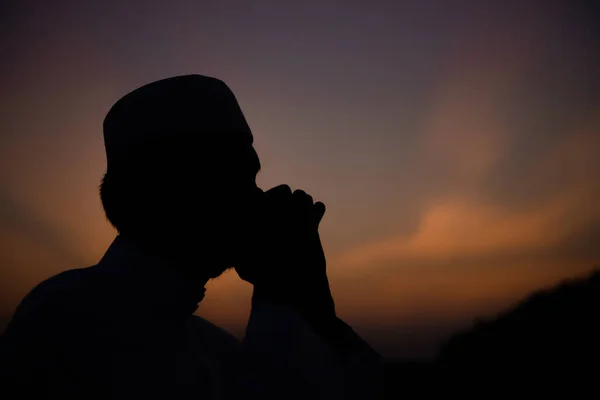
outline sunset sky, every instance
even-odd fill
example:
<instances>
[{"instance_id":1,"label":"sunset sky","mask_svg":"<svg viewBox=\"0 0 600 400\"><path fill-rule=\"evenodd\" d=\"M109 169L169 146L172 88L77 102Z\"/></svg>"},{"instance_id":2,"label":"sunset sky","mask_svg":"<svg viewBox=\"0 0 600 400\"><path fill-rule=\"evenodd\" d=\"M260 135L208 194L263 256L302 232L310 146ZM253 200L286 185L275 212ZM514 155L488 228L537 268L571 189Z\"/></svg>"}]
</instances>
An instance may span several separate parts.
<instances>
[{"instance_id":1,"label":"sunset sky","mask_svg":"<svg viewBox=\"0 0 600 400\"><path fill-rule=\"evenodd\" d=\"M600 264L600 178L600 11L596 1L395 1L385 0L353 1L218 0L202 1L8 1L1 2L0 19L0 332L21 298L38 282L62 270L96 264L116 234L104 217L97 189L106 167L101 123L110 106L122 95L148 82L174 75L197 73L222 78L234 91L251 127L263 167L258 184L265 189L283 183L306 190L329 207L321 227L338 314L387 356L419 357L431 355L440 339L479 316L493 315L531 291L583 273ZM197 313L240 335L248 316L251 288L231 271L211 283Z\"/></svg>"}]
</instances>

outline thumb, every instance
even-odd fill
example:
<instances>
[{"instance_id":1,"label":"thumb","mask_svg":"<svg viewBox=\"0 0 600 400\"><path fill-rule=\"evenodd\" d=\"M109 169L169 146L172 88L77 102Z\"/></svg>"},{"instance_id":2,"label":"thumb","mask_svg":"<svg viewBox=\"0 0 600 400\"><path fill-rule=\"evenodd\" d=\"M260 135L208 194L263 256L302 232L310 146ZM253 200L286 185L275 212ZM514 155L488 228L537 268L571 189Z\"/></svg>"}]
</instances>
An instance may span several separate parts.
<instances>
[{"instance_id":1,"label":"thumb","mask_svg":"<svg viewBox=\"0 0 600 400\"><path fill-rule=\"evenodd\" d=\"M317 227L318 227L326 211L326 207L324 203L323 203L319 201L313 205L313 209L315 214L315 220Z\"/></svg>"}]
</instances>

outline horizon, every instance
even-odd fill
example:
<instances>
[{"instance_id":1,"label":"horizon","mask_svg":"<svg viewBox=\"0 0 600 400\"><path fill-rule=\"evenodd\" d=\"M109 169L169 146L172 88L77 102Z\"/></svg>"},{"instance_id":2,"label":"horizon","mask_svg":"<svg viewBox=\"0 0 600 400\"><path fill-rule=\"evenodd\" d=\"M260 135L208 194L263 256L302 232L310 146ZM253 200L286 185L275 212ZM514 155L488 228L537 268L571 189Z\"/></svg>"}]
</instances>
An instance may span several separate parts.
<instances>
[{"instance_id":1,"label":"horizon","mask_svg":"<svg viewBox=\"0 0 600 400\"><path fill-rule=\"evenodd\" d=\"M0 68L2 114L0 126L0 332L22 297L36 284L61 271L96 264L116 234L103 213L97 189L106 167L101 122L114 101L139 86L169 76L196 73L222 78L235 93L252 131L262 166L257 182L264 189L283 183L303 189L328 206L320 231L328 262L328 274L339 315L388 358L429 358L444 338L481 317L494 315L539 289L588 273L600 264L600 182L595 175L600 168L600 50L597 45L600 11L594 1L535 1L483 2L460 0L451 4L426 1L392 2L377 0L367 6L351 1L309 2L290 4L269 0L250 3L239 0L176 3L167 7L140 2L106 2L84 5L74 0L52 3L39 1L8 3L2 15L0 45L6 57ZM250 286L230 271L208 284L197 314L241 336L250 308Z\"/></svg>"}]
</instances>

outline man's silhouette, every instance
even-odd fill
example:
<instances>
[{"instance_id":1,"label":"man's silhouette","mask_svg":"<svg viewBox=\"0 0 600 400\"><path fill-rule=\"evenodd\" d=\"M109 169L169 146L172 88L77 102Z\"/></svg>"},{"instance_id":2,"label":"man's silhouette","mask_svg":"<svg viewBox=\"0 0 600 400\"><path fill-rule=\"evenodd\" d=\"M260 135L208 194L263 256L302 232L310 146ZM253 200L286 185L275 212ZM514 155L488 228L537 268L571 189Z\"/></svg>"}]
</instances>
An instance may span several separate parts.
<instances>
[{"instance_id":1,"label":"man's silhouette","mask_svg":"<svg viewBox=\"0 0 600 400\"><path fill-rule=\"evenodd\" d=\"M219 80L195 74L161 80L136 89L118 101L107 114L103 126L108 168L99 190L103 206L118 235L97 266L63 272L39 284L22 301L1 340L0 367L4 381L2 390L14 392L11 398L27 398L36 394L54 398L293 398L370 398L377 396L380 357L336 316L325 268L325 259L317 228L326 208L302 191L282 185L263 193L254 180L261 166L253 145L253 135L231 90ZM228 333L193 314L204 295L205 283L233 266L241 277L255 286L245 340L240 343Z\"/></svg>"}]
</instances>

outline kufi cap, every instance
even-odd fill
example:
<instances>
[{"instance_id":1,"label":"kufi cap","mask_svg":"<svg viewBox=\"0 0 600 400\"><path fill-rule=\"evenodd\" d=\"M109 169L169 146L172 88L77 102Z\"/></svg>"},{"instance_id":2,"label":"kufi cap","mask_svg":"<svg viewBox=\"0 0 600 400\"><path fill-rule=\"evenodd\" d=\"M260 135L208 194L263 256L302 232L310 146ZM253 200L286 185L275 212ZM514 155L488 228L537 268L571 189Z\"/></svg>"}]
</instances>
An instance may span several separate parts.
<instances>
[{"instance_id":1,"label":"kufi cap","mask_svg":"<svg viewBox=\"0 0 600 400\"><path fill-rule=\"evenodd\" d=\"M119 160L126 159L130 154L150 140L165 139L179 135L215 136L220 135L242 135L251 137L252 134L235 96L228 86L219 79L198 75L185 75L164 79L150 83L132 91L116 102L108 112L103 123L104 139L108 168Z\"/></svg>"}]
</instances>

